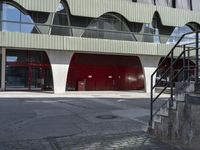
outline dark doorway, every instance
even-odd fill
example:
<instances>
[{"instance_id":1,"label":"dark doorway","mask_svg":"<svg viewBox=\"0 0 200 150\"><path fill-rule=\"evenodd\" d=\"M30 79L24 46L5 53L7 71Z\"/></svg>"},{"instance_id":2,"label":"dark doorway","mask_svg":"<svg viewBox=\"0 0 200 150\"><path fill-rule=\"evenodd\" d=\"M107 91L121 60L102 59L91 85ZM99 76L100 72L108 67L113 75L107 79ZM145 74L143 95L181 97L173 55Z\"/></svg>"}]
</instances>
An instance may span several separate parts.
<instances>
[{"instance_id":1,"label":"dark doorway","mask_svg":"<svg viewBox=\"0 0 200 150\"><path fill-rule=\"evenodd\" d=\"M52 78L51 67L47 56L45 52L37 51L14 50L11 49L6 51L6 90L28 90L32 91L37 90L53 90L53 82Z\"/></svg>"}]
</instances>

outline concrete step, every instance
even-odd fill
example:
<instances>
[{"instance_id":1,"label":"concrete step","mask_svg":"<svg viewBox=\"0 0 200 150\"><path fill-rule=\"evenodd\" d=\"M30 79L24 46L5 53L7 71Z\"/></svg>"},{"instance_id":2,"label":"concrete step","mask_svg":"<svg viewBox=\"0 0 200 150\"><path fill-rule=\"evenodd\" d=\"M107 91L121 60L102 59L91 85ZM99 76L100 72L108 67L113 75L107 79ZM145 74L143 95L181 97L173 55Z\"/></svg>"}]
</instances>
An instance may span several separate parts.
<instances>
[{"instance_id":1,"label":"concrete step","mask_svg":"<svg viewBox=\"0 0 200 150\"><path fill-rule=\"evenodd\" d=\"M162 119L161 115L157 114L153 117L153 122L161 123Z\"/></svg>"},{"instance_id":2,"label":"concrete step","mask_svg":"<svg viewBox=\"0 0 200 150\"><path fill-rule=\"evenodd\" d=\"M189 93L191 94L186 94L186 100L188 103L200 105L200 93Z\"/></svg>"},{"instance_id":3,"label":"concrete step","mask_svg":"<svg viewBox=\"0 0 200 150\"><path fill-rule=\"evenodd\" d=\"M200 94L200 84L196 84L195 87L195 92L196 94Z\"/></svg>"},{"instance_id":4,"label":"concrete step","mask_svg":"<svg viewBox=\"0 0 200 150\"><path fill-rule=\"evenodd\" d=\"M176 110L177 108L177 101L174 100L173 102L173 106L171 108L170 106L170 102L168 100L167 104L167 108L169 109L173 109Z\"/></svg>"},{"instance_id":5,"label":"concrete step","mask_svg":"<svg viewBox=\"0 0 200 150\"><path fill-rule=\"evenodd\" d=\"M157 113L162 116L168 117L169 113L169 111L168 107L161 107L159 112Z\"/></svg>"},{"instance_id":6,"label":"concrete step","mask_svg":"<svg viewBox=\"0 0 200 150\"><path fill-rule=\"evenodd\" d=\"M160 93L164 88L165 87L156 87L155 90L156 93ZM171 92L171 88L169 86L164 92L164 94L170 94ZM173 90L175 91L175 87Z\"/></svg>"}]
</instances>

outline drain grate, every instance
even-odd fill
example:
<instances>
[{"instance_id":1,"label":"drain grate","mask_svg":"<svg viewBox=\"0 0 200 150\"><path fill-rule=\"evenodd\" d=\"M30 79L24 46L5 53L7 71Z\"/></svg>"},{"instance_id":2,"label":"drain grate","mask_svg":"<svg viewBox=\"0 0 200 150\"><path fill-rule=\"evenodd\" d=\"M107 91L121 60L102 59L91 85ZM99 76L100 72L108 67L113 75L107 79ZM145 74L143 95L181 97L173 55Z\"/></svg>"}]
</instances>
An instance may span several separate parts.
<instances>
[{"instance_id":1,"label":"drain grate","mask_svg":"<svg viewBox=\"0 0 200 150\"><path fill-rule=\"evenodd\" d=\"M96 118L101 119L113 119L117 118L117 116L111 115L98 115L100 116L96 116Z\"/></svg>"}]
</instances>

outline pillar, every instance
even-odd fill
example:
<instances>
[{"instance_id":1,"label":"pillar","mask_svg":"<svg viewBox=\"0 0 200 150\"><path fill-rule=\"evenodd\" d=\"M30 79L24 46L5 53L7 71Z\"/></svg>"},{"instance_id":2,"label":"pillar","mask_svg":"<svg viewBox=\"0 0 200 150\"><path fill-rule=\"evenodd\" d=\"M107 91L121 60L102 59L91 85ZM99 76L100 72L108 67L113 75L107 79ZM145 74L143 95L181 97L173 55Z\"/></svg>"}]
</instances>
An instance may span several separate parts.
<instances>
[{"instance_id":1,"label":"pillar","mask_svg":"<svg viewBox=\"0 0 200 150\"><path fill-rule=\"evenodd\" d=\"M67 78L68 71L72 56L73 56L73 54L72 52L64 51L48 50L46 51L50 61L51 65L52 72L53 78L54 89L54 93L65 93Z\"/></svg>"},{"instance_id":2,"label":"pillar","mask_svg":"<svg viewBox=\"0 0 200 150\"><path fill-rule=\"evenodd\" d=\"M161 57L157 56L139 56L140 58L140 60L142 64L145 76L145 91L148 93L152 92L151 91L151 76L158 66L159 62ZM156 79L156 74L153 79L154 80L154 84Z\"/></svg>"},{"instance_id":3,"label":"pillar","mask_svg":"<svg viewBox=\"0 0 200 150\"><path fill-rule=\"evenodd\" d=\"M1 49L2 54L2 58L1 62L2 60L1 67L1 88L4 92L5 88L5 76L6 62L6 49L4 48Z\"/></svg>"}]
</instances>

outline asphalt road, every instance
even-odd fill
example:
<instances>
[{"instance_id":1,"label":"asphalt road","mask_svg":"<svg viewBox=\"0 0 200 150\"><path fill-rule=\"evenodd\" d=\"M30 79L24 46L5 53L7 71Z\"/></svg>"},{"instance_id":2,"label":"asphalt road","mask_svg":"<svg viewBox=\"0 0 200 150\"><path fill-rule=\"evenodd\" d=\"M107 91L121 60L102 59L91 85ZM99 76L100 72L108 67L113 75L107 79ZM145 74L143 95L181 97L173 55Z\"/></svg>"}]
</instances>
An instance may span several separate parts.
<instances>
[{"instance_id":1,"label":"asphalt road","mask_svg":"<svg viewBox=\"0 0 200 150\"><path fill-rule=\"evenodd\" d=\"M174 149L179 149L159 142L153 139L147 134L144 132L147 127L147 123L149 118L149 99L143 99L139 98L131 99L123 99L117 98L113 99L103 98L2 98L0 101L0 150L54 150L77 149L137 149L143 150L152 149L161 149L165 150ZM156 107L160 105L165 101L161 101Z\"/></svg>"}]
</instances>

